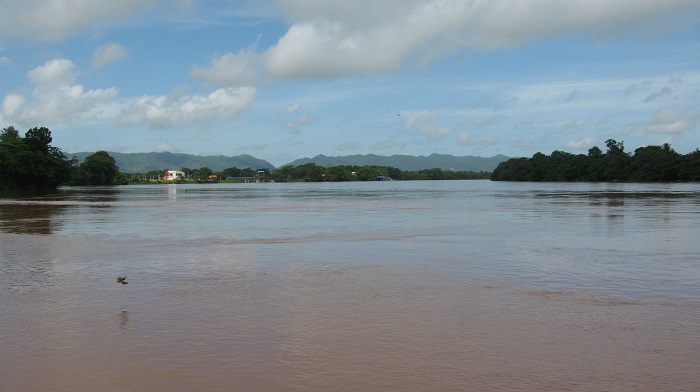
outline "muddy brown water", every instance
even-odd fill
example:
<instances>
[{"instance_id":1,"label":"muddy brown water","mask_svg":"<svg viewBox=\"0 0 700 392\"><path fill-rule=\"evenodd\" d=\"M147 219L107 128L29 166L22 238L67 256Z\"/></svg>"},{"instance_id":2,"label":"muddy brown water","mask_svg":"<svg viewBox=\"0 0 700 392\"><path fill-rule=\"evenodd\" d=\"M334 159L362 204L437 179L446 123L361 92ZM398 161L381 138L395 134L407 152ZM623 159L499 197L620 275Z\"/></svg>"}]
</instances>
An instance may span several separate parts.
<instances>
[{"instance_id":1,"label":"muddy brown water","mask_svg":"<svg viewBox=\"0 0 700 392\"><path fill-rule=\"evenodd\" d=\"M519 184L482 181L439 182L435 181L326 184L228 184L136 186L105 188L61 188L59 192L22 198L0 198L0 391L606 391L698 391L700 375L700 186L692 184ZM118 276L127 276L128 286L116 283Z\"/></svg>"}]
</instances>

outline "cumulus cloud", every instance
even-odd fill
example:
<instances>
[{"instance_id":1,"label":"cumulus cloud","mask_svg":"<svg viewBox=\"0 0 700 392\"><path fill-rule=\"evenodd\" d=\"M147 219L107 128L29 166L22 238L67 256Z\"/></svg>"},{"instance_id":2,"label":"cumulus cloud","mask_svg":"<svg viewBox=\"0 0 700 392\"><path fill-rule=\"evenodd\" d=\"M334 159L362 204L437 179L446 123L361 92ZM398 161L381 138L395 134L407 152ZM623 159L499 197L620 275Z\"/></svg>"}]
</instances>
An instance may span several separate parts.
<instances>
[{"instance_id":1,"label":"cumulus cloud","mask_svg":"<svg viewBox=\"0 0 700 392\"><path fill-rule=\"evenodd\" d=\"M262 65L262 60L258 54L254 52L254 47L242 50L235 54L229 53L214 59L209 67L201 67L195 66L191 71L191 76L209 83L231 86L240 85L254 85L260 83L262 77L259 71Z\"/></svg>"},{"instance_id":2,"label":"cumulus cloud","mask_svg":"<svg viewBox=\"0 0 700 392\"><path fill-rule=\"evenodd\" d=\"M451 132L451 129L447 127L440 127L433 125L428 125L419 130L421 133L433 140L441 139Z\"/></svg>"},{"instance_id":3,"label":"cumulus cloud","mask_svg":"<svg viewBox=\"0 0 700 392\"><path fill-rule=\"evenodd\" d=\"M586 136L582 139L578 140L573 140L568 143L567 143L566 147L571 149L580 150L586 149L590 148L594 146L596 141L596 138L592 136Z\"/></svg>"},{"instance_id":4,"label":"cumulus cloud","mask_svg":"<svg viewBox=\"0 0 700 392\"><path fill-rule=\"evenodd\" d=\"M225 85L250 84L269 79L326 79L352 75L362 75L393 71L406 66L415 66L467 49L490 49L515 47L539 39L586 34L605 35L653 25L659 31L675 28L680 17L689 21L700 12L700 4L695 0L620 0L612 2L604 0L537 0L465 1L443 0L358 0L351 2L323 0L277 0L272 3L290 22L290 28L273 46L261 51L252 48L236 53L228 53L213 60L209 67L195 67L191 73L196 78Z\"/></svg>"},{"instance_id":5,"label":"cumulus cloud","mask_svg":"<svg viewBox=\"0 0 700 392\"><path fill-rule=\"evenodd\" d=\"M429 112L411 116L404 122L404 130L410 133L416 133L427 137L432 140L435 140L443 138L451 132L451 128L435 125L439 118L438 114L434 112Z\"/></svg>"},{"instance_id":6,"label":"cumulus cloud","mask_svg":"<svg viewBox=\"0 0 700 392\"><path fill-rule=\"evenodd\" d=\"M74 63L66 59L54 59L26 73L31 86L28 93L22 91L5 94L0 106L0 117L5 121L23 126L36 126L36 124L73 124L98 119L116 121L122 125L139 125L145 123L154 128L177 127L193 122L204 123L210 120L222 120L229 119L248 109L256 94L256 89L252 87L228 88L220 88L207 95L190 95L179 92L166 96L144 96L136 98L128 98L117 101L118 93L117 88L97 89L86 89L75 81L77 73Z\"/></svg>"},{"instance_id":7,"label":"cumulus cloud","mask_svg":"<svg viewBox=\"0 0 700 392\"><path fill-rule=\"evenodd\" d=\"M404 122L403 128L407 131L413 131L422 126L428 123L431 123L438 119L437 113L433 112L427 112L414 115L410 115Z\"/></svg>"},{"instance_id":8,"label":"cumulus cloud","mask_svg":"<svg viewBox=\"0 0 700 392\"><path fill-rule=\"evenodd\" d=\"M91 60L91 64L93 68L99 68L107 66L112 64L118 61L128 58L128 52L124 46L120 44L113 43L99 47L93 55Z\"/></svg>"},{"instance_id":9,"label":"cumulus cloud","mask_svg":"<svg viewBox=\"0 0 700 392\"><path fill-rule=\"evenodd\" d=\"M153 128L177 127L184 123L197 122L205 122L212 120L232 118L248 108L256 95L256 89L252 87L243 87L239 88L220 88L208 95L147 96L136 99L126 104L119 115L118 122L123 125L132 125L147 123Z\"/></svg>"},{"instance_id":10,"label":"cumulus cloud","mask_svg":"<svg viewBox=\"0 0 700 392\"><path fill-rule=\"evenodd\" d=\"M15 92L6 95L2 103L2 116L7 120L25 126L33 126L44 123L69 123L83 117L98 105L116 97L119 91L115 88L87 90L81 85L75 83L75 65L68 59L54 59L28 72L27 76L33 87L30 93Z\"/></svg>"},{"instance_id":11,"label":"cumulus cloud","mask_svg":"<svg viewBox=\"0 0 700 392\"><path fill-rule=\"evenodd\" d=\"M304 114L294 121L289 121L286 125L287 129L293 134L297 135L300 134L301 127L309 122L309 117L305 114Z\"/></svg>"},{"instance_id":12,"label":"cumulus cloud","mask_svg":"<svg viewBox=\"0 0 700 392\"><path fill-rule=\"evenodd\" d=\"M470 143L471 139L469 132L464 131L459 134L457 139L459 144L464 145L466 145Z\"/></svg>"},{"instance_id":13,"label":"cumulus cloud","mask_svg":"<svg viewBox=\"0 0 700 392\"><path fill-rule=\"evenodd\" d=\"M288 114L292 114L298 111L301 107L302 106L300 102L295 102L286 108L285 111Z\"/></svg>"},{"instance_id":14,"label":"cumulus cloud","mask_svg":"<svg viewBox=\"0 0 700 392\"><path fill-rule=\"evenodd\" d=\"M15 37L25 37L37 40L54 41L59 40L93 26L97 26L111 21L115 21L156 4L156 0L123 0L119 1L105 0L25 0L21 1L13 0L0 0L0 40Z\"/></svg>"},{"instance_id":15,"label":"cumulus cloud","mask_svg":"<svg viewBox=\"0 0 700 392\"><path fill-rule=\"evenodd\" d=\"M481 135L476 138L472 137L469 132L463 131L457 136L457 140L458 144L463 145L488 146L497 143L493 138L483 135Z\"/></svg>"},{"instance_id":16,"label":"cumulus cloud","mask_svg":"<svg viewBox=\"0 0 700 392\"><path fill-rule=\"evenodd\" d=\"M691 131L695 128L697 119L687 115L681 111L670 109L659 112L656 116L650 123L647 128L648 133L673 134L682 134Z\"/></svg>"}]
</instances>

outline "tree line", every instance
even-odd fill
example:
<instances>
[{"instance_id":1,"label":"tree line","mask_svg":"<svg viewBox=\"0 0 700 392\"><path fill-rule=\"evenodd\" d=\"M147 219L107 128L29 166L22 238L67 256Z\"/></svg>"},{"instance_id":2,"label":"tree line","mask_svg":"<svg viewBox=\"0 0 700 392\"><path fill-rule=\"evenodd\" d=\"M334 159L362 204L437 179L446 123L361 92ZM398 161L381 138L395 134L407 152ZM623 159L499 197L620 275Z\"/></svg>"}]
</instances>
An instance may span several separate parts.
<instances>
[{"instance_id":1,"label":"tree line","mask_svg":"<svg viewBox=\"0 0 700 392\"><path fill-rule=\"evenodd\" d=\"M531 158L513 158L499 164L493 172L454 171L435 168L413 171L403 171L394 167L369 165L361 166L343 165L326 167L311 163L296 166L286 165L274 170L231 167L216 173L206 166L198 169L181 168L187 179L204 179L213 174L224 180L228 178L252 178L260 176L278 182L314 182L373 181L379 179L408 180L452 180L489 179L498 181L700 181L700 149L682 156L668 145L640 147L632 153L625 152L623 143L608 138L605 153L598 146L589 149L588 154L573 154L557 150L548 155L538 152ZM152 182L161 180L165 170L142 173L121 173L113 157L103 150L88 156L81 164L75 157L68 159L61 150L51 145L52 139L51 132L45 127L30 128L23 136L11 125L0 132L0 191L53 189L60 185L107 185Z\"/></svg>"},{"instance_id":2,"label":"tree line","mask_svg":"<svg viewBox=\"0 0 700 392\"><path fill-rule=\"evenodd\" d=\"M113 157L103 150L86 157L83 162L78 162L76 157L69 158L58 148L51 145L53 140L50 130L45 127L30 128L23 136L13 125L0 131L0 191L14 191L54 189L60 185L111 185L160 181L166 170L151 171L144 173L121 173ZM397 180L447 180L486 179L490 177L490 172L449 171L436 168L414 171L403 171L397 168L386 166L354 166L348 165L325 167L310 162L299 166L287 165L275 170L232 167L216 172L207 167L195 169L181 168L188 180L206 179L211 174L217 174L219 178L253 178L260 176L278 182L307 182L372 181L382 178Z\"/></svg>"},{"instance_id":3,"label":"tree line","mask_svg":"<svg viewBox=\"0 0 700 392\"><path fill-rule=\"evenodd\" d=\"M498 181L558 181L625 182L700 181L700 149L684 155L678 153L667 143L660 146L651 145L638 148L632 153L624 152L624 143L609 138L605 143L607 148L606 153L596 146L589 149L588 154L573 154L557 150L548 155L538 152L530 158L513 158L498 165L491 175L491 180Z\"/></svg>"},{"instance_id":4,"label":"tree line","mask_svg":"<svg viewBox=\"0 0 700 392\"><path fill-rule=\"evenodd\" d=\"M73 185L112 185L118 177L119 170L113 158L103 151L99 151L87 157L84 162L79 163L76 158L68 159L60 149L51 145L53 140L50 130L44 127L31 128L22 136L15 127L10 126L0 131L0 191L17 191L53 189L62 184Z\"/></svg>"},{"instance_id":5,"label":"tree line","mask_svg":"<svg viewBox=\"0 0 700 392\"><path fill-rule=\"evenodd\" d=\"M452 180L489 179L491 173L484 171L480 172L466 171L448 171L437 168L414 171L403 171L395 167L369 165L361 166L343 165L327 167L311 163L296 166L287 165L271 170L267 168L260 169L231 167L220 171L214 171L207 167L195 169L185 167L178 169L185 173L186 180L199 180L206 179L211 174L216 174L221 180L243 181L247 178L255 178L260 177L277 182L334 182L357 181L375 181L382 176L392 180ZM165 169L141 173L121 174L128 183L141 183L162 179Z\"/></svg>"},{"instance_id":6,"label":"tree line","mask_svg":"<svg viewBox=\"0 0 700 392\"><path fill-rule=\"evenodd\" d=\"M380 178L386 178L394 180L452 180L485 179L490 178L490 172L456 171L434 168L415 171L403 171L395 167L370 165L360 166L342 165L327 167L321 166L314 163L309 163L296 166L291 165L283 166L271 172L270 176L274 181L283 182L298 181L315 182L374 181Z\"/></svg>"}]
</instances>

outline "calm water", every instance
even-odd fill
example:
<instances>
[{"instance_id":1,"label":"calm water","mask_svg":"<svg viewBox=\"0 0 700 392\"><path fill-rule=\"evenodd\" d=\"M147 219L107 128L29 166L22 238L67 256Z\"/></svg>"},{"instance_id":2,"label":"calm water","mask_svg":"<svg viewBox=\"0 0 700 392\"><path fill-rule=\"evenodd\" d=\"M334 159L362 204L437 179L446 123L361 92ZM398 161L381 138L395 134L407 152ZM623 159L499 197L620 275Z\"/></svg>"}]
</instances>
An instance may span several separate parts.
<instances>
[{"instance_id":1,"label":"calm water","mask_svg":"<svg viewBox=\"0 0 700 392\"><path fill-rule=\"evenodd\" d=\"M56 193L24 199L0 198L0 391L499 391L503 390L648 391L697 391L700 384L700 184L524 184L481 181L435 182L314 184L157 185L107 188L65 188ZM116 284L117 276L127 276L128 285Z\"/></svg>"}]
</instances>

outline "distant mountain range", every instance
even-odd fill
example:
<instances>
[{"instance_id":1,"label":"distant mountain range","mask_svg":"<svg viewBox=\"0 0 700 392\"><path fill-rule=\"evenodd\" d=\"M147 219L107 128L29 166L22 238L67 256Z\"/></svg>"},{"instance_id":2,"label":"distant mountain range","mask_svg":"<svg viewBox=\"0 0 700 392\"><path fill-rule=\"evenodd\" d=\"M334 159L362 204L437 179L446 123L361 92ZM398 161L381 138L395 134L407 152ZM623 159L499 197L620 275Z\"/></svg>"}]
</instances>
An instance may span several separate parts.
<instances>
[{"instance_id":1,"label":"distant mountain range","mask_svg":"<svg viewBox=\"0 0 700 392\"><path fill-rule=\"evenodd\" d=\"M312 158L305 158L296 160L287 164L295 166L311 163L326 167L343 165L362 166L372 165L393 167L406 171L415 171L433 168L458 171L493 171L502 162L510 158L501 154L492 157L458 156L439 154L432 154L428 156L395 155L387 156L369 154L367 155L332 156L318 155ZM185 167L192 169L208 167L214 171L220 171L231 167L260 169L264 168L275 169L273 165L267 161L249 155L227 156L202 156L187 154L164 152L138 153L126 153L108 152L115 160L120 171L129 173L144 172L158 170L179 169ZM92 152L82 152L71 154L65 154L69 157L75 156L82 162Z\"/></svg>"},{"instance_id":2,"label":"distant mountain range","mask_svg":"<svg viewBox=\"0 0 700 392\"><path fill-rule=\"evenodd\" d=\"M265 160L259 159L249 155L227 156L200 156L187 154L164 152L138 153L128 153L108 152L115 160L116 164L122 172L129 173L143 173L155 170L162 170L179 169L185 167L192 169L198 169L202 167L208 167L214 171L220 171L231 167L261 169L265 168L274 169L273 165ZM69 157L76 156L81 163L88 156L93 152L79 152L81 153L65 154Z\"/></svg>"},{"instance_id":3,"label":"distant mountain range","mask_svg":"<svg viewBox=\"0 0 700 392\"><path fill-rule=\"evenodd\" d=\"M318 165L327 167L331 166L346 165L363 166L367 165L386 166L394 167L406 171L415 171L433 168L439 168L444 170L465 171L492 171L497 167L499 163L506 161L509 157L502 155L497 155L492 157L458 156L439 154L432 154L428 156L420 156L400 155L384 156L369 154L367 155L356 155L331 157L323 155L318 155L313 158L298 159L290 163L290 165L298 166L308 163L314 163Z\"/></svg>"}]
</instances>

